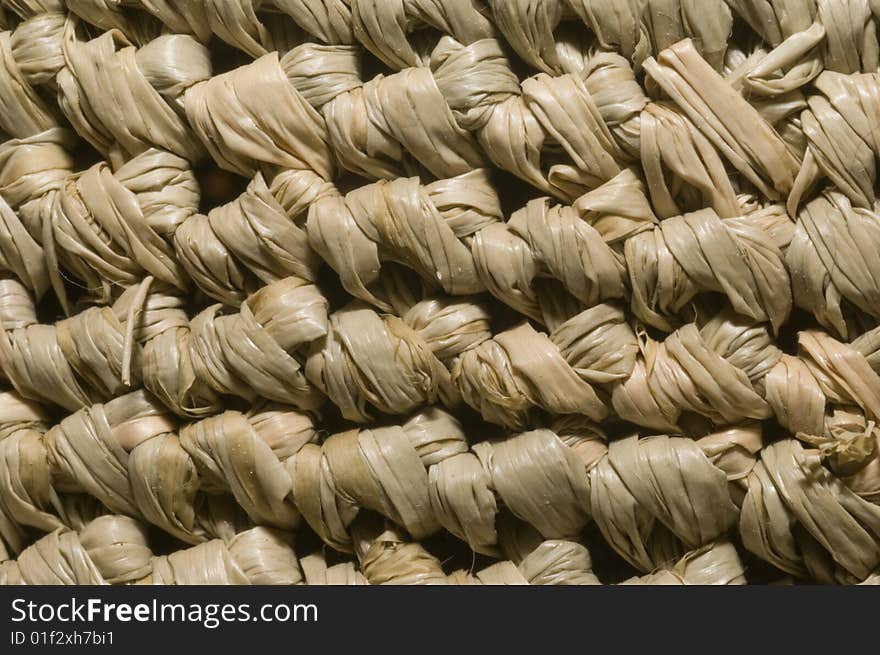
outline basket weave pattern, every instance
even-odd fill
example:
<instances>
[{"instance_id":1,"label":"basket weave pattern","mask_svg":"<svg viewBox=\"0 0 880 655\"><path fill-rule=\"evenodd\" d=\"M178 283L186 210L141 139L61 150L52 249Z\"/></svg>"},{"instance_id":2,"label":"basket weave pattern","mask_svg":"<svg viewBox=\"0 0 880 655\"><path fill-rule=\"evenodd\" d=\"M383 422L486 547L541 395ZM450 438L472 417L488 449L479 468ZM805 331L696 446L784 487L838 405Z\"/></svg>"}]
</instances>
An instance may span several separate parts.
<instances>
[{"instance_id":1,"label":"basket weave pattern","mask_svg":"<svg viewBox=\"0 0 880 655\"><path fill-rule=\"evenodd\" d=\"M880 151L880 3L854 0L0 0L0 584L736 584L769 582L870 583L880 580L880 226L876 164Z\"/></svg>"}]
</instances>

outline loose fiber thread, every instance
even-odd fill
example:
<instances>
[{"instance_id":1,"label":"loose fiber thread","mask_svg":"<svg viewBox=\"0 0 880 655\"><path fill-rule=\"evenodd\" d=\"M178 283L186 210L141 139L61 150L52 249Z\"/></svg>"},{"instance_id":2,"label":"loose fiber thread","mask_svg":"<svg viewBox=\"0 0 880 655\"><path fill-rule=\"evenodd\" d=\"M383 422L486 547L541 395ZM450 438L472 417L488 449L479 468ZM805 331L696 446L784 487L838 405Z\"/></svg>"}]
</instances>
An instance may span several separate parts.
<instances>
[{"instance_id":1,"label":"loose fiber thread","mask_svg":"<svg viewBox=\"0 0 880 655\"><path fill-rule=\"evenodd\" d=\"M0 581L7 584L736 584L755 582L877 583L880 573L880 218L876 195L880 94L879 8L865 0L407 0L164 1L0 0Z\"/></svg>"}]
</instances>

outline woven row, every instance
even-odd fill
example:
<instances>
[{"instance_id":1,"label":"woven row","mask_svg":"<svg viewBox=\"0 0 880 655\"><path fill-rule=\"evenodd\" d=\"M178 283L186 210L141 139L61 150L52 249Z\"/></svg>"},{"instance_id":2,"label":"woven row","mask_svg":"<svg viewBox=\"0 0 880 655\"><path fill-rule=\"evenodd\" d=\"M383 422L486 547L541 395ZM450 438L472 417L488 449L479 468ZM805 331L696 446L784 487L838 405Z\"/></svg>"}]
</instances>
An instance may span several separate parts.
<instances>
[{"instance_id":1,"label":"woven row","mask_svg":"<svg viewBox=\"0 0 880 655\"><path fill-rule=\"evenodd\" d=\"M602 582L726 584L784 579L828 583L874 582L880 569L880 211L876 196L876 160L880 152L880 8L867 0L257 0L170 2L163 0L0 0L0 391L0 581L11 583L308 584L371 583L596 584ZM449 568L461 552L480 558L470 570ZM612 562L594 574L588 546Z\"/></svg>"}]
</instances>

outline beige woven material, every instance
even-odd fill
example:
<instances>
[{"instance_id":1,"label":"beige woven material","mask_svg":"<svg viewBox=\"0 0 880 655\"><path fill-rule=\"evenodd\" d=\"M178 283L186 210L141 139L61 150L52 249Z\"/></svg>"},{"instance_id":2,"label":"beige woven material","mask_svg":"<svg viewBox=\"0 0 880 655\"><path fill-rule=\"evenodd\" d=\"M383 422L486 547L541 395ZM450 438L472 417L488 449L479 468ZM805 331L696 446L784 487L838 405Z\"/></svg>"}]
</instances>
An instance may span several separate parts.
<instances>
[{"instance_id":1,"label":"beige woven material","mask_svg":"<svg viewBox=\"0 0 880 655\"><path fill-rule=\"evenodd\" d=\"M362 0L0 0L0 584L612 584L879 583L880 567L880 209L876 195L880 134L880 4L864 0Z\"/></svg>"}]
</instances>

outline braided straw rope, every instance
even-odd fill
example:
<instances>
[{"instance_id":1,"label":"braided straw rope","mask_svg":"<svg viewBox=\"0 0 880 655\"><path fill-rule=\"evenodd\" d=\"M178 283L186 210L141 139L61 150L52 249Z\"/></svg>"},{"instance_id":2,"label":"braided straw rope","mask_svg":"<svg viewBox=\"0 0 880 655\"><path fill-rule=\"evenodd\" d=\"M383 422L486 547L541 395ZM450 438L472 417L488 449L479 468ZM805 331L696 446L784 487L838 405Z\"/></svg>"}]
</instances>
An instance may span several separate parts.
<instances>
[{"instance_id":1,"label":"braided straw rope","mask_svg":"<svg viewBox=\"0 0 880 655\"><path fill-rule=\"evenodd\" d=\"M0 584L614 584L877 583L880 578L880 209L876 192L880 149L880 3L851 0L0 0Z\"/></svg>"}]
</instances>

